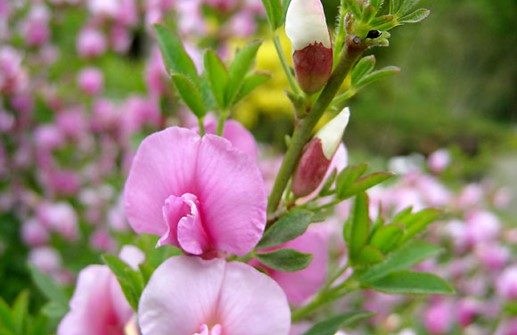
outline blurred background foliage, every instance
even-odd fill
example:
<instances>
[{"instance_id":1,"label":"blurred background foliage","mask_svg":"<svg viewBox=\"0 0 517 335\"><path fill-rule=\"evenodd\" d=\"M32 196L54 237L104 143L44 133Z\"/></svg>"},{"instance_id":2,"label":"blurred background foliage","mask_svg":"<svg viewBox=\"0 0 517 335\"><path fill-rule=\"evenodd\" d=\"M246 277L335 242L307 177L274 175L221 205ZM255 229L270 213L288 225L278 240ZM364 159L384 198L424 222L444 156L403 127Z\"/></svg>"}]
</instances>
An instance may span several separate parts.
<instances>
[{"instance_id":1,"label":"blurred background foliage","mask_svg":"<svg viewBox=\"0 0 517 335\"><path fill-rule=\"evenodd\" d=\"M510 0L491 1L479 0L437 1L421 0L420 5L431 10L431 14L423 23L393 30L389 48L378 48L371 51L377 56L377 68L389 65L401 67L401 72L393 77L375 83L350 100L352 116L345 135L345 141L349 149L387 157L418 152L428 154L439 148L447 147L468 158L476 157L479 172L494 153L517 148L516 132L517 114L517 63L514 58L517 53L517 37L515 31L517 12L517 2ZM283 136L271 132L270 122L274 122L281 135L289 126L291 114L280 111L270 111L251 126L260 139L272 141L280 148L283 144ZM329 24L334 22L338 0L324 0ZM284 109L285 103L277 106Z\"/></svg>"}]
</instances>

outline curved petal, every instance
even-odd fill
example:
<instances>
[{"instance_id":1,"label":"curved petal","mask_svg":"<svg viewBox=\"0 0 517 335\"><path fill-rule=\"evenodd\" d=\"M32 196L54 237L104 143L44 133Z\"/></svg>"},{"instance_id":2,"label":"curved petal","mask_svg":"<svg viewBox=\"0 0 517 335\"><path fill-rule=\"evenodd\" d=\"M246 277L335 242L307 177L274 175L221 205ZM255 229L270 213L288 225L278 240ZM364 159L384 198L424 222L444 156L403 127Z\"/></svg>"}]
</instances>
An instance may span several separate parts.
<instances>
[{"instance_id":1,"label":"curved petal","mask_svg":"<svg viewBox=\"0 0 517 335\"><path fill-rule=\"evenodd\" d=\"M88 335L93 334L104 335L108 335L110 331L117 328L119 321L112 305L110 292L113 275L108 267L99 265L90 265L81 271L79 275L77 285L73 296L70 302L70 310L58 326L58 335Z\"/></svg>"},{"instance_id":2,"label":"curved petal","mask_svg":"<svg viewBox=\"0 0 517 335\"><path fill-rule=\"evenodd\" d=\"M264 183L260 172L253 159L232 147L231 143L223 138L208 134L203 137L199 150L196 173L197 193L205 229L215 248L241 256L250 251L256 244L262 235L266 221L266 195Z\"/></svg>"},{"instance_id":3,"label":"curved petal","mask_svg":"<svg viewBox=\"0 0 517 335\"><path fill-rule=\"evenodd\" d=\"M133 160L124 191L124 202L125 210L128 221L134 230L139 233L148 233L161 235L166 231L166 227L163 223L162 207L165 200L171 195L180 196L185 193L191 191L194 176L193 172L196 164L197 148L200 142L199 137L193 130L175 127L171 127L151 135L143 140Z\"/></svg>"},{"instance_id":4,"label":"curved petal","mask_svg":"<svg viewBox=\"0 0 517 335\"><path fill-rule=\"evenodd\" d=\"M169 259L156 269L143 292L139 304L139 321L141 329L143 335L169 335L173 329L175 334L193 334L198 331L203 324L207 324L216 317L216 307L224 276L225 261L221 259L203 260L197 257L185 256L177 256Z\"/></svg>"},{"instance_id":5,"label":"curved petal","mask_svg":"<svg viewBox=\"0 0 517 335\"><path fill-rule=\"evenodd\" d=\"M272 335L288 335L290 327L290 309L285 294L274 280L245 263L231 262L226 265L225 275L218 306L220 322L224 335Z\"/></svg>"},{"instance_id":6,"label":"curved petal","mask_svg":"<svg viewBox=\"0 0 517 335\"><path fill-rule=\"evenodd\" d=\"M252 134L243 126L238 122L233 120L229 120L225 122L222 136L230 141L234 147L249 155L252 158L256 159L258 155L258 151L256 143L254 138ZM205 128L206 132L212 134L216 134L217 123L216 119L206 123Z\"/></svg>"}]
</instances>

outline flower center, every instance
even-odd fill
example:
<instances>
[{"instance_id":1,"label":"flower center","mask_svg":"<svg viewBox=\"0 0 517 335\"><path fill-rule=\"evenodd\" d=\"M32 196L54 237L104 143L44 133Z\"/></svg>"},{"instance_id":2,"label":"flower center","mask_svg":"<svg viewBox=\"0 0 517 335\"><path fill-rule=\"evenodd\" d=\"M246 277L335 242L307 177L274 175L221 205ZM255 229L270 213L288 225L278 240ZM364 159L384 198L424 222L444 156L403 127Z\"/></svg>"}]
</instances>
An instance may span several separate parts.
<instances>
[{"instance_id":1,"label":"flower center","mask_svg":"<svg viewBox=\"0 0 517 335\"><path fill-rule=\"evenodd\" d=\"M192 334L195 335L222 335L222 328L220 324L217 324L213 326L211 330L209 328L206 324L203 324L200 328L200 332Z\"/></svg>"},{"instance_id":2,"label":"flower center","mask_svg":"<svg viewBox=\"0 0 517 335\"><path fill-rule=\"evenodd\" d=\"M188 253L195 255L201 255L211 250L211 244L207 233L204 227L199 210L200 205L196 195L189 193L185 193L179 197L172 195L166 199L162 209L166 228L159 241L158 246L165 244L171 244L179 247Z\"/></svg>"}]
</instances>

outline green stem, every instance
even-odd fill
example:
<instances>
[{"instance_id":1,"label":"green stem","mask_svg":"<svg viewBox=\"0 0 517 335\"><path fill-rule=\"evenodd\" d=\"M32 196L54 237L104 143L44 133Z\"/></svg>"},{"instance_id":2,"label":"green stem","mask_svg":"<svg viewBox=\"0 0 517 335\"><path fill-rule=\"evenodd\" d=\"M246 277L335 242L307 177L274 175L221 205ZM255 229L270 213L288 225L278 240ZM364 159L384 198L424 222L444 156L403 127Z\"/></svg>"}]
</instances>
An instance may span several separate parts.
<instances>
[{"instance_id":1,"label":"green stem","mask_svg":"<svg viewBox=\"0 0 517 335\"><path fill-rule=\"evenodd\" d=\"M204 122L204 118L202 117L198 118L198 120L199 132L201 137L204 136L205 132Z\"/></svg>"},{"instance_id":2,"label":"green stem","mask_svg":"<svg viewBox=\"0 0 517 335\"><path fill-rule=\"evenodd\" d=\"M360 288L356 280L351 277L342 284L337 287L328 289L324 289L318 293L312 301L306 305L292 312L291 317L292 322L298 321L302 319L309 314L320 308L322 306L332 302Z\"/></svg>"},{"instance_id":3,"label":"green stem","mask_svg":"<svg viewBox=\"0 0 517 335\"><path fill-rule=\"evenodd\" d=\"M228 116L228 110L224 109L226 110L222 110L219 116L218 120L216 133L218 136L222 136L225 122Z\"/></svg>"},{"instance_id":4,"label":"green stem","mask_svg":"<svg viewBox=\"0 0 517 335\"><path fill-rule=\"evenodd\" d=\"M277 176L268 203L268 213L271 214L275 212L279 204L288 181L295 168L304 146L310 138L313 129L329 105L339 89L343 81L351 70L356 62L367 48L363 41L358 37L354 37L348 36L346 43L346 48L342 54L340 60L309 114L303 119L299 123L295 128L290 145L287 151Z\"/></svg>"},{"instance_id":5,"label":"green stem","mask_svg":"<svg viewBox=\"0 0 517 335\"><path fill-rule=\"evenodd\" d=\"M289 83L291 89L295 95L299 95L300 93L298 89L297 85L291 71L284 53L278 36L275 32L273 39L273 42L278 56L280 60L283 70L286 76Z\"/></svg>"}]
</instances>

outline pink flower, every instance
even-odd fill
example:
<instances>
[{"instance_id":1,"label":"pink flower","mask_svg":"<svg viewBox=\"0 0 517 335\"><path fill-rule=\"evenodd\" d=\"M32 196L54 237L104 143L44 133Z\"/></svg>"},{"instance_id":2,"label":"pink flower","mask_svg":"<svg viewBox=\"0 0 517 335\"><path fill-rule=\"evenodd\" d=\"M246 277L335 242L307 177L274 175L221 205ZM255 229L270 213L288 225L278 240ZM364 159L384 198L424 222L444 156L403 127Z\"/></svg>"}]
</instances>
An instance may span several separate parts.
<instances>
[{"instance_id":1,"label":"pink flower","mask_svg":"<svg viewBox=\"0 0 517 335\"><path fill-rule=\"evenodd\" d=\"M290 311L284 292L272 279L244 263L234 262L228 263L222 259L203 260L197 257L177 256L166 261L156 269L142 295L140 300L138 316L143 335L169 335L173 329L175 334L232 335L287 335L290 327Z\"/></svg>"},{"instance_id":2,"label":"pink flower","mask_svg":"<svg viewBox=\"0 0 517 335\"><path fill-rule=\"evenodd\" d=\"M262 178L253 159L233 147L230 142L223 138L209 134L201 138L194 130L172 127L148 136L141 144L134 158L126 184L124 196L125 211L130 224L137 233L148 233L161 236L157 246L172 244L191 254L202 255L224 252L244 255L256 245L264 230L266 218L266 195Z\"/></svg>"},{"instance_id":3,"label":"pink flower","mask_svg":"<svg viewBox=\"0 0 517 335\"><path fill-rule=\"evenodd\" d=\"M434 173L438 174L442 172L448 167L451 161L451 156L448 150L444 149L440 149L432 153L428 158L428 165L431 171Z\"/></svg>"},{"instance_id":4,"label":"pink flower","mask_svg":"<svg viewBox=\"0 0 517 335\"><path fill-rule=\"evenodd\" d=\"M78 83L81 90L90 95L95 95L101 92L103 85L103 73L97 68L91 67L82 69L78 76Z\"/></svg>"},{"instance_id":5,"label":"pink flower","mask_svg":"<svg viewBox=\"0 0 517 335\"><path fill-rule=\"evenodd\" d=\"M77 42L77 49L79 54L83 57L87 57L87 58L99 56L105 52L107 48L107 44L105 36L97 30L93 28L84 28L80 33Z\"/></svg>"},{"instance_id":6,"label":"pink flower","mask_svg":"<svg viewBox=\"0 0 517 335\"><path fill-rule=\"evenodd\" d=\"M107 266L99 265L90 265L80 272L74 294L70 302L70 310L59 325L57 335L100 335L123 334L125 326L130 322L133 315L133 311L124 296L115 276ZM126 246L121 250L120 257L127 263L134 268L143 261L144 256L136 247Z\"/></svg>"}]
</instances>

